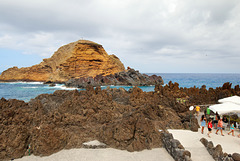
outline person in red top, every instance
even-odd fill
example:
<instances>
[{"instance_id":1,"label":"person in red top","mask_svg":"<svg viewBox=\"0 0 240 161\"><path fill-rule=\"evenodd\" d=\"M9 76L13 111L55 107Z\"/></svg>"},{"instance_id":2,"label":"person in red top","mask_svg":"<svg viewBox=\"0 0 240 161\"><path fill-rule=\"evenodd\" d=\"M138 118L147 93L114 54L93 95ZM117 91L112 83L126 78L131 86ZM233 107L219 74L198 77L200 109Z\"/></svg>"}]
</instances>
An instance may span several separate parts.
<instances>
[{"instance_id":1,"label":"person in red top","mask_svg":"<svg viewBox=\"0 0 240 161\"><path fill-rule=\"evenodd\" d=\"M212 119L210 119L208 123L208 134L207 134L209 138L211 136L209 135L212 131Z\"/></svg>"}]
</instances>

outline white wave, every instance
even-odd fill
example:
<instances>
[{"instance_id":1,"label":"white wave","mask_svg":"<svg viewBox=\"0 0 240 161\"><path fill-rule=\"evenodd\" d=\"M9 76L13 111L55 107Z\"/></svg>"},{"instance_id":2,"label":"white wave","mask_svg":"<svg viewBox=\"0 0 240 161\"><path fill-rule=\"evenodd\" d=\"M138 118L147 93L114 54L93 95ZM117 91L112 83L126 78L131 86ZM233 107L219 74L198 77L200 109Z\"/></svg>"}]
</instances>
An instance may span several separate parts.
<instances>
[{"instance_id":1,"label":"white wave","mask_svg":"<svg viewBox=\"0 0 240 161\"><path fill-rule=\"evenodd\" d=\"M45 82L26 82L21 81L17 82L7 82L10 84L43 84Z\"/></svg>"},{"instance_id":2,"label":"white wave","mask_svg":"<svg viewBox=\"0 0 240 161\"><path fill-rule=\"evenodd\" d=\"M39 88L37 87L21 87L24 88L28 89L33 88L31 89Z\"/></svg>"},{"instance_id":3,"label":"white wave","mask_svg":"<svg viewBox=\"0 0 240 161\"><path fill-rule=\"evenodd\" d=\"M56 85L52 87L48 86L44 87L47 88L51 88L65 90L75 90L79 88L66 87L64 84L56 84Z\"/></svg>"},{"instance_id":4,"label":"white wave","mask_svg":"<svg viewBox=\"0 0 240 161\"><path fill-rule=\"evenodd\" d=\"M118 87L114 85L106 85L104 86L99 86L102 87Z\"/></svg>"}]
</instances>

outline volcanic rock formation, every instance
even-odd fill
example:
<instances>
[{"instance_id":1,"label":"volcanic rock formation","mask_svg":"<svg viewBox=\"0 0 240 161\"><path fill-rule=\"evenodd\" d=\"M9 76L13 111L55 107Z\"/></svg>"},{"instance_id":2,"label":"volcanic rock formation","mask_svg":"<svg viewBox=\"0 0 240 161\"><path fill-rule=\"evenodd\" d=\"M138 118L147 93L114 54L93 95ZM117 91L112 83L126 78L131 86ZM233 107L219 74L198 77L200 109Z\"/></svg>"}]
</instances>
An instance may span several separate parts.
<instances>
[{"instance_id":1,"label":"volcanic rock formation","mask_svg":"<svg viewBox=\"0 0 240 161\"><path fill-rule=\"evenodd\" d=\"M147 93L136 87L128 91L121 89L110 89L103 90L99 87L95 88L88 86L86 91L57 91L52 94L43 94L33 99L28 103L17 100L5 100L3 97L0 101L0 138L1 142L0 147L0 160L23 157L29 144L31 147L31 153L42 156L52 154L62 149L77 148L81 147L84 142L95 140L105 143L107 146L120 149L126 149L130 151L149 149L162 146L161 140L161 136L158 130L167 128L185 128L175 109L181 109L181 114L188 110L183 104L178 103L171 97L162 97L160 94L152 92Z\"/></svg>"},{"instance_id":2,"label":"volcanic rock formation","mask_svg":"<svg viewBox=\"0 0 240 161\"><path fill-rule=\"evenodd\" d=\"M116 85L140 86L160 85L163 85L163 80L161 76L151 75L153 76L147 76L149 75L139 73L139 71L137 71L128 67L129 68L125 71L105 76L101 75L97 75L96 77L81 78L75 79L77 78L73 78L64 83L66 84L65 85L69 87L84 88L89 85L91 85L95 87L99 86Z\"/></svg>"},{"instance_id":3,"label":"volcanic rock formation","mask_svg":"<svg viewBox=\"0 0 240 161\"><path fill-rule=\"evenodd\" d=\"M102 45L95 43L91 41L84 40L80 40L75 42L65 45L61 47L55 52L51 58L45 59L39 64L31 67L21 68L20 69L16 67L10 68L2 73L0 76L0 81L40 81L47 82L45 81L58 82L65 82L71 78L90 77L94 77L101 74L103 76L112 74L123 71L125 70L124 66L119 59L114 55L108 55L102 46Z\"/></svg>"},{"instance_id":4,"label":"volcanic rock formation","mask_svg":"<svg viewBox=\"0 0 240 161\"><path fill-rule=\"evenodd\" d=\"M233 90L230 83L226 83L221 87L215 89L197 88L179 88L177 83L169 82L167 86L155 85L155 92L144 92L136 86L128 91L122 88L118 89L109 89L103 90L99 87L94 88L89 86L83 91L56 91L52 94L42 94L33 99L28 103L19 100L11 99L13 100L0 99L0 160L23 157L26 153L29 144L31 147L30 152L39 156L43 156L52 154L63 149L78 148L82 147L84 142L95 140L105 143L109 147L124 149L131 151L137 151L145 149L149 149L162 146L162 141L159 129L163 130L170 129L190 129L196 131L199 127L198 122L195 118L191 118L191 125L190 122L190 113L188 109L190 105L216 103L218 99L234 95L240 95L240 90L238 85Z\"/></svg>"}]
</instances>

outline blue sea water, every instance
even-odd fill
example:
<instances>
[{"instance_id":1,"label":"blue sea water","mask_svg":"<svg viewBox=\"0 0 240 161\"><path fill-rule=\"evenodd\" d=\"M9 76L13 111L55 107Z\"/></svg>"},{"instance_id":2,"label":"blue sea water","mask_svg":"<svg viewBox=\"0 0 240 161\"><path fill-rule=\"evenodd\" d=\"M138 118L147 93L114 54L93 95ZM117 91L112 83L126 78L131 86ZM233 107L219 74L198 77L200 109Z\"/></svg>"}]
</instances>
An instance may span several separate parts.
<instances>
[{"instance_id":1,"label":"blue sea water","mask_svg":"<svg viewBox=\"0 0 240 161\"><path fill-rule=\"evenodd\" d=\"M181 87L187 87L187 88L196 86L197 87L201 87L201 86L206 84L207 88L213 87L212 88L220 87L224 84L222 83L228 82L232 83L232 88L236 85L240 85L240 73L238 74L226 74L218 73L216 74L204 73L153 73L147 73L148 75L152 75L154 74L160 76L162 76L163 79L165 84L166 84L170 81L179 83L180 88ZM34 98L40 94L46 93L50 94L57 90L63 90L61 89L71 90L75 90L75 88L67 88L63 86L65 85L59 84L58 84L54 87L50 87L47 85L40 82L33 82L29 83L23 82L1 83L0 81L0 98L5 97L3 98L10 99L16 99L23 100L27 102L32 98ZM139 88L143 89L141 90L148 92L148 91L152 91L154 90L154 86L144 86ZM128 90L133 87L129 86L110 86L110 88L124 88ZM101 89L106 89L107 87L105 86ZM80 90L85 90L83 89L77 89Z\"/></svg>"},{"instance_id":2,"label":"blue sea water","mask_svg":"<svg viewBox=\"0 0 240 161\"><path fill-rule=\"evenodd\" d=\"M165 84L166 84L170 81L179 83L179 86L182 87L187 87L187 88L196 86L200 88L202 85L206 85L207 88L213 87L211 88L221 87L224 83L228 82L232 83L232 87L234 87L236 85L240 85L240 73L157 73L156 75L162 76L163 79ZM151 75L155 73L149 73Z\"/></svg>"}]
</instances>

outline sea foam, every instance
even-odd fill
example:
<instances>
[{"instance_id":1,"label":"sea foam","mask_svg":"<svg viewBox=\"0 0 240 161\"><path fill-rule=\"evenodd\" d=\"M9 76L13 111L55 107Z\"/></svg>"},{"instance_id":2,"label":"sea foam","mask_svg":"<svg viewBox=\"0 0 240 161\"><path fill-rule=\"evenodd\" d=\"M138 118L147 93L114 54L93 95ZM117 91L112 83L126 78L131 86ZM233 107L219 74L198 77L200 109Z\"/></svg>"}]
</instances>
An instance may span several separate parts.
<instances>
[{"instance_id":1,"label":"sea foam","mask_svg":"<svg viewBox=\"0 0 240 161\"><path fill-rule=\"evenodd\" d=\"M48 86L44 88L51 88L65 90L75 90L79 88L75 88L67 87L63 84L56 84L56 85L52 87Z\"/></svg>"},{"instance_id":2,"label":"sea foam","mask_svg":"<svg viewBox=\"0 0 240 161\"><path fill-rule=\"evenodd\" d=\"M45 82L27 82L19 81L17 82L8 82L6 83L13 84L43 84Z\"/></svg>"}]
</instances>

